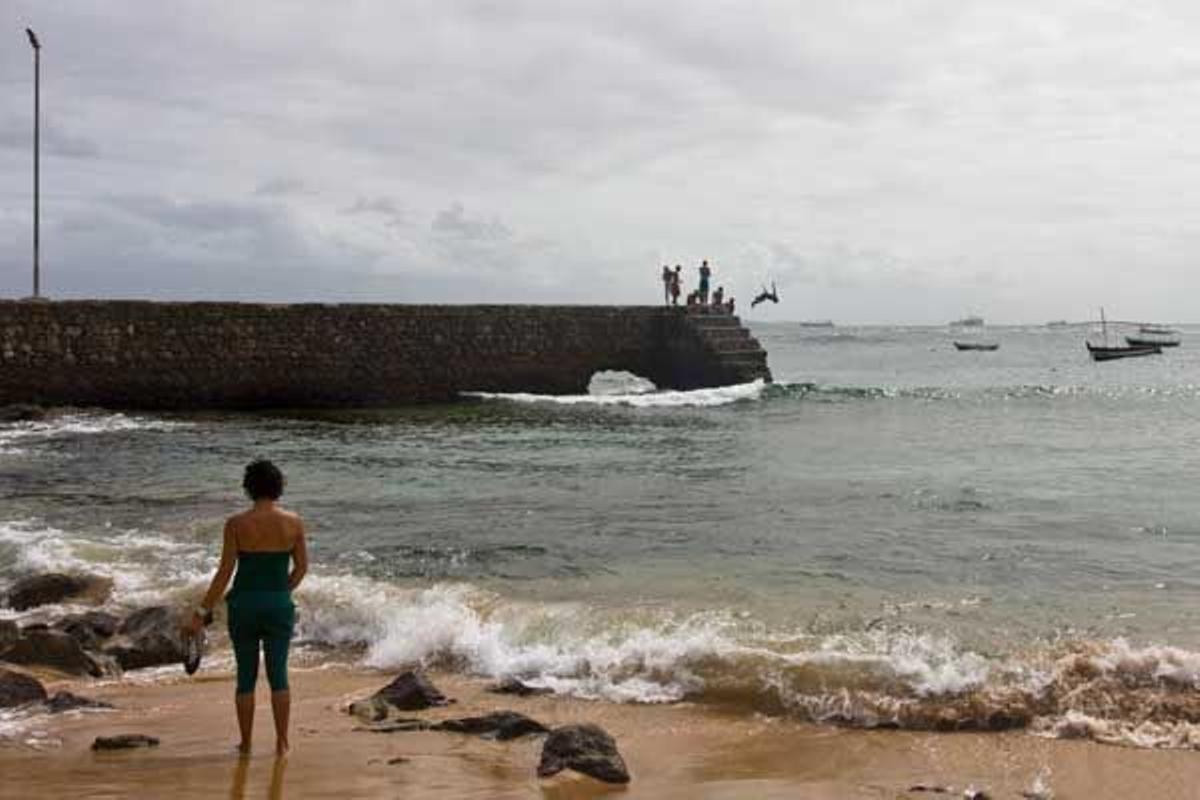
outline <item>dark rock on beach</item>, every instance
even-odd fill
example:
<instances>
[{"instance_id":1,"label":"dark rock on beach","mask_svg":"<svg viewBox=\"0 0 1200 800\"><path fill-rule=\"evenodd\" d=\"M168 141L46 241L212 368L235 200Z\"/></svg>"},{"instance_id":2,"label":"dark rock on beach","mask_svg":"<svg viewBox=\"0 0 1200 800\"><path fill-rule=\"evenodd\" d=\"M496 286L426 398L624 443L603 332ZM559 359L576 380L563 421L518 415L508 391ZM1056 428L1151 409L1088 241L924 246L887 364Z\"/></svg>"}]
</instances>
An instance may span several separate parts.
<instances>
[{"instance_id":1,"label":"dark rock on beach","mask_svg":"<svg viewBox=\"0 0 1200 800\"><path fill-rule=\"evenodd\" d=\"M133 612L124 618L117 629L117 633L135 638L161 632L169 627L173 626L177 629L180 621L175 610L166 606L150 606Z\"/></svg>"},{"instance_id":2,"label":"dark rock on beach","mask_svg":"<svg viewBox=\"0 0 1200 800\"><path fill-rule=\"evenodd\" d=\"M8 708L46 700L47 694L42 684L37 679L18 671L0 667L0 708Z\"/></svg>"},{"instance_id":3,"label":"dark rock on beach","mask_svg":"<svg viewBox=\"0 0 1200 800\"><path fill-rule=\"evenodd\" d=\"M16 622L9 620L0 620L0 650L5 649L20 637L20 628Z\"/></svg>"},{"instance_id":4,"label":"dark rock on beach","mask_svg":"<svg viewBox=\"0 0 1200 800\"><path fill-rule=\"evenodd\" d=\"M414 732L434 730L437 726L430 721L416 718L398 718L381 724L366 726L355 730L379 733L410 732Z\"/></svg>"},{"instance_id":5,"label":"dark rock on beach","mask_svg":"<svg viewBox=\"0 0 1200 800\"><path fill-rule=\"evenodd\" d=\"M25 578L16 582L9 590L6 597L6 604L16 610L21 611L43 605L59 603L68 600L78 602L103 603L112 592L112 580L104 577L92 575L70 575L62 573L46 573Z\"/></svg>"},{"instance_id":6,"label":"dark rock on beach","mask_svg":"<svg viewBox=\"0 0 1200 800\"><path fill-rule=\"evenodd\" d=\"M520 713L509 711L500 711L477 717L467 717L436 722L415 718L400 718L379 724L357 729L379 733L434 731L449 732L480 736L484 738L505 741L529 735L548 733L548 729L540 723Z\"/></svg>"},{"instance_id":7,"label":"dark rock on beach","mask_svg":"<svg viewBox=\"0 0 1200 800\"><path fill-rule=\"evenodd\" d=\"M113 657L122 669L129 670L181 662L186 654L180 628L181 621L175 610L164 606L153 606L136 611L124 619L117 630L118 638L102 652Z\"/></svg>"},{"instance_id":8,"label":"dark rock on beach","mask_svg":"<svg viewBox=\"0 0 1200 800\"><path fill-rule=\"evenodd\" d=\"M516 678L509 677L489 687L487 691L491 693L518 696L522 697L551 694L554 690L544 687L533 687Z\"/></svg>"},{"instance_id":9,"label":"dark rock on beach","mask_svg":"<svg viewBox=\"0 0 1200 800\"><path fill-rule=\"evenodd\" d=\"M122 734L109 737L96 737L91 749L96 751L109 750L131 749L145 747L155 747L159 745L159 739L141 734Z\"/></svg>"},{"instance_id":10,"label":"dark rock on beach","mask_svg":"<svg viewBox=\"0 0 1200 800\"><path fill-rule=\"evenodd\" d=\"M63 632L44 630L30 630L26 629L18 640L0 652L0 660L18 664L47 666L71 674L99 677L105 673L101 664L81 647L78 641Z\"/></svg>"},{"instance_id":11,"label":"dark rock on beach","mask_svg":"<svg viewBox=\"0 0 1200 800\"><path fill-rule=\"evenodd\" d=\"M67 691L60 691L45 701L45 706L50 713L60 713L81 708L102 709L112 709L112 705L106 702L80 696Z\"/></svg>"},{"instance_id":12,"label":"dark rock on beach","mask_svg":"<svg viewBox=\"0 0 1200 800\"><path fill-rule=\"evenodd\" d=\"M113 636L116 632L121 620L115 615L101 611L90 611L85 613L68 615L56 621L51 627L68 635L77 640L85 649L97 649L107 639Z\"/></svg>"},{"instance_id":13,"label":"dark rock on beach","mask_svg":"<svg viewBox=\"0 0 1200 800\"><path fill-rule=\"evenodd\" d=\"M368 720L375 721L386 719L390 708L411 711L447 705L451 702L422 674L416 671L409 671L402 674L369 698L352 703L349 709L350 713Z\"/></svg>"},{"instance_id":14,"label":"dark rock on beach","mask_svg":"<svg viewBox=\"0 0 1200 800\"><path fill-rule=\"evenodd\" d=\"M537 771L539 777L550 777L567 768L608 783L624 784L630 782L630 775L611 735L598 726L590 724L564 726L553 730L544 743L540 762Z\"/></svg>"},{"instance_id":15,"label":"dark rock on beach","mask_svg":"<svg viewBox=\"0 0 1200 800\"><path fill-rule=\"evenodd\" d=\"M528 735L548 733L549 729L534 719L513 711L499 711L476 717L469 717L444 721L433 726L437 730L475 735L503 741L519 738Z\"/></svg>"}]
</instances>

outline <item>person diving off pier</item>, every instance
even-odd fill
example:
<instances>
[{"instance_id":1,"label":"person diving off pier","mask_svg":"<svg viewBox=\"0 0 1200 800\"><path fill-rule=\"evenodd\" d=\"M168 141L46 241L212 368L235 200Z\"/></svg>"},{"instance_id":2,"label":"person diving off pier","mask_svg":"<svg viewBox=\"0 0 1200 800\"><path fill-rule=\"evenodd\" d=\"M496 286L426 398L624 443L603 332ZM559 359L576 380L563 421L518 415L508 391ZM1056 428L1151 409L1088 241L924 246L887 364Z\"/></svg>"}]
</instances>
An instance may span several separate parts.
<instances>
[{"instance_id":1,"label":"person diving off pier","mask_svg":"<svg viewBox=\"0 0 1200 800\"><path fill-rule=\"evenodd\" d=\"M768 300L778 304L779 300L774 282L772 282L769 293L764 286L758 295L757 294L750 303L751 309L759 304Z\"/></svg>"}]
</instances>

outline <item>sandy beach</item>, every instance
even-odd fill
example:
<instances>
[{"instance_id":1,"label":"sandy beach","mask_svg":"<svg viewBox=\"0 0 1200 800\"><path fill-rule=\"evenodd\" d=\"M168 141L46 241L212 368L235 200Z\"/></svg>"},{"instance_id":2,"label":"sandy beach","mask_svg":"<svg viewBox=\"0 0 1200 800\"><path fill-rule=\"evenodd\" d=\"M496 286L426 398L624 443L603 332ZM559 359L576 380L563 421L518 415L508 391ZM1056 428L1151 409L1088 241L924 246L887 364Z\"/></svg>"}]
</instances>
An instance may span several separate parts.
<instances>
[{"instance_id":1,"label":"sandy beach","mask_svg":"<svg viewBox=\"0 0 1200 800\"><path fill-rule=\"evenodd\" d=\"M1200 775L1200 762L1191 752L1142 750L1040 738L1027 734L946 734L849 730L746 715L729 715L694 705L622 705L556 697L519 698L488 693L484 682L434 672L432 680L456 701L452 706L413 714L434 720L504 709L518 710L550 726L578 722L597 722L614 736L634 778L628 787L611 787L569 772L545 781L534 776L542 739L536 736L504 743L445 732L371 733L344 710L350 701L371 694L393 674L339 666L294 671L293 752L284 760L274 758L266 690L260 689L255 752L249 759L235 755L231 676L217 673L196 679L168 678L156 683L121 681L95 685L75 681L49 682L49 689L65 688L113 703L115 710L38 717L0 747L1 798L417 797L460 798L797 798L825 799L959 797L970 787L996 798L1016 798L1038 790L1053 798L1193 798ZM97 754L89 748L96 735L142 732L162 740L158 748Z\"/></svg>"}]
</instances>

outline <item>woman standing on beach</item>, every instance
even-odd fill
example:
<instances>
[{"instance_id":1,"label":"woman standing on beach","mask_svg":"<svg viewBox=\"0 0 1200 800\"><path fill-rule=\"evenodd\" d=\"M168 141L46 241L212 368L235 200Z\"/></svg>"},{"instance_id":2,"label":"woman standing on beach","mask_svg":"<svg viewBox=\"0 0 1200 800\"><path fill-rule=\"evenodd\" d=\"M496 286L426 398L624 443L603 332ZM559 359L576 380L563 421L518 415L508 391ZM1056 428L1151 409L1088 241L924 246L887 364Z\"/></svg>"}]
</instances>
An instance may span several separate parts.
<instances>
[{"instance_id":1,"label":"woman standing on beach","mask_svg":"<svg viewBox=\"0 0 1200 800\"><path fill-rule=\"evenodd\" d=\"M276 732L276 752L280 755L287 753L290 704L287 670L288 651L294 624L294 606L290 594L300 583L308 569L304 526L300 518L276 505L286 483L282 472L268 460L255 460L246 467L242 486L253 504L251 508L226 520L220 564L200 607L195 612L188 627L194 636L202 629L204 618L219 600L236 568L232 591L227 595L228 627L237 665L236 710L241 737L239 752L250 752L255 706L254 692L258 674L260 642L264 655Z\"/></svg>"}]
</instances>

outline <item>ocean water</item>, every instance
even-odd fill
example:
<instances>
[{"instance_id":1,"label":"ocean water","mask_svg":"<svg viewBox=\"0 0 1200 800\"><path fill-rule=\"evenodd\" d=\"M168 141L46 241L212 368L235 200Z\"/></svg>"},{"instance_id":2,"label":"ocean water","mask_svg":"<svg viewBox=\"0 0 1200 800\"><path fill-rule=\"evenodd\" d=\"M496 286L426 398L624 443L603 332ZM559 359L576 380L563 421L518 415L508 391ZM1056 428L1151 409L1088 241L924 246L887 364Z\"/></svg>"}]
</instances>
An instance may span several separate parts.
<instances>
[{"instance_id":1,"label":"ocean water","mask_svg":"<svg viewBox=\"0 0 1200 800\"><path fill-rule=\"evenodd\" d=\"M1000 351L957 353L946 328L806 328L774 323L753 328L769 353L776 384L664 393L630 376L600 376L587 396L474 395L455 405L359 412L154 415L76 411L43 422L0 425L0 584L31 570L80 568L115 578L114 608L187 600L202 591L217 561L223 517L240 507L240 467L256 455L273 458L288 474L287 504L308 520L313 569L298 594L300 648L390 668L417 662L484 676L516 676L563 693L622 702L696 701L740 711L847 725L945 729L1023 726L1036 733L1151 746L1200 745L1200 557L1200 354L1189 346L1200 330L1184 328L1184 346L1157 357L1093 364L1082 347L1089 327L988 329ZM0 611L0 616L33 621L63 610Z\"/></svg>"}]
</instances>

